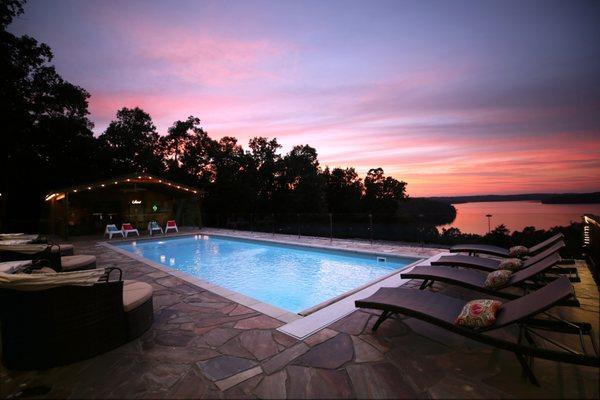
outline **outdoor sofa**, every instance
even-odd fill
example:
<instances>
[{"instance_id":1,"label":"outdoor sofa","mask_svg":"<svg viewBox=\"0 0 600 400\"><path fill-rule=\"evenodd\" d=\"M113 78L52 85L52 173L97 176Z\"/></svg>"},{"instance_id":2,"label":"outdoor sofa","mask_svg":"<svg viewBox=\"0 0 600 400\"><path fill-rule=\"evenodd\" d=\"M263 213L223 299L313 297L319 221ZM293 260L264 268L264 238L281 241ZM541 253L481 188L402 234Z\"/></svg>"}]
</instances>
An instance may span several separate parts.
<instances>
[{"instance_id":1,"label":"outdoor sofa","mask_svg":"<svg viewBox=\"0 0 600 400\"><path fill-rule=\"evenodd\" d=\"M6 368L24 370L43 369L79 361L113 349L139 336L152 326L153 319L152 286L143 282L123 281L121 269L109 268L73 272L28 274L24 273L14 274L0 273L0 323L2 338L2 362Z\"/></svg>"}]
</instances>

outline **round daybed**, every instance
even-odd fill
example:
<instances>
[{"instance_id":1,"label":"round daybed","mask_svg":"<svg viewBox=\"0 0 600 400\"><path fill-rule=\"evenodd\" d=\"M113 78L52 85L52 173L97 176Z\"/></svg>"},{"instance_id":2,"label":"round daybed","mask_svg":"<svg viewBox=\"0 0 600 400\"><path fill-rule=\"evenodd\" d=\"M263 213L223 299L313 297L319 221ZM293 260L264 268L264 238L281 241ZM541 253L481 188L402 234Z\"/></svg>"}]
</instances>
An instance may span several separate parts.
<instances>
[{"instance_id":1,"label":"round daybed","mask_svg":"<svg viewBox=\"0 0 600 400\"><path fill-rule=\"evenodd\" d=\"M2 332L2 362L6 368L26 370L43 369L75 362L109 351L139 336L151 326L153 321L152 286L144 282L122 281L120 269L108 268L106 274L104 269L72 272L28 274L0 274L0 324ZM111 281L107 280L112 271L118 272L118 278Z\"/></svg>"}]
</instances>

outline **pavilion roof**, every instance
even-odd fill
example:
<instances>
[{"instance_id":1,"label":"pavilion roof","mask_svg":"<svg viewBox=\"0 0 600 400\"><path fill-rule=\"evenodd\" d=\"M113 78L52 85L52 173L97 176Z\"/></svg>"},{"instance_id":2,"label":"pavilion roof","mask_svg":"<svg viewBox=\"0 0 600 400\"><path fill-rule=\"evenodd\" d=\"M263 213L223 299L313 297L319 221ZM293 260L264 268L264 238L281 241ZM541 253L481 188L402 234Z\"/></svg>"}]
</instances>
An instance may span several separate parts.
<instances>
[{"instance_id":1,"label":"pavilion roof","mask_svg":"<svg viewBox=\"0 0 600 400\"><path fill-rule=\"evenodd\" d=\"M174 190L178 190L192 194L196 194L202 196L204 192L199 189L145 173L135 173L86 184L78 185L50 191L45 197L45 201L49 201L56 198L61 200L67 193L75 193L110 187L116 185L140 183L161 185L172 188Z\"/></svg>"}]
</instances>

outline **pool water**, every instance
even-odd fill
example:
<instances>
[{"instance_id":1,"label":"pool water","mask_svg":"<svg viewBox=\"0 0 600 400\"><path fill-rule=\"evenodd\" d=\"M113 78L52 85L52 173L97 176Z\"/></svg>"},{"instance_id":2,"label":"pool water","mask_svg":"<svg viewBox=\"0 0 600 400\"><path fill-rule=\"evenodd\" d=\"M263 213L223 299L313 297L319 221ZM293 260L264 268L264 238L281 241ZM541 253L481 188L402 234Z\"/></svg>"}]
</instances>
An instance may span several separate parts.
<instances>
[{"instance_id":1,"label":"pool water","mask_svg":"<svg viewBox=\"0 0 600 400\"><path fill-rule=\"evenodd\" d=\"M179 270L208 282L251 297L255 299L295 313L307 309L346 292L403 268L417 260L413 258L384 256L385 262L374 255L365 255L344 251L324 250L298 246L277 244L267 242L202 235L178 238L121 243L116 246L172 269Z\"/></svg>"}]
</instances>

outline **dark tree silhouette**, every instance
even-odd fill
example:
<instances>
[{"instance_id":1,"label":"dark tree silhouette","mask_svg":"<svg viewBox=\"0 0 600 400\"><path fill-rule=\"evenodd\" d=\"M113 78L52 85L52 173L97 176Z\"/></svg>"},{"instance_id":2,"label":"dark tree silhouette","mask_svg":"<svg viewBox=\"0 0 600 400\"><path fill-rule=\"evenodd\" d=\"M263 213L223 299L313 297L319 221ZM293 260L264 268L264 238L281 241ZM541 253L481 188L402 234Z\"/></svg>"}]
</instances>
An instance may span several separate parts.
<instances>
[{"instance_id":1,"label":"dark tree silhouette","mask_svg":"<svg viewBox=\"0 0 600 400\"><path fill-rule=\"evenodd\" d=\"M137 107L129 109L125 107L117 111L116 119L111 122L105 131L99 138L100 143L104 148L111 161L108 167L113 175L136 172L158 173L162 171L162 159L159 150L159 135L149 114Z\"/></svg>"},{"instance_id":2,"label":"dark tree silhouette","mask_svg":"<svg viewBox=\"0 0 600 400\"><path fill-rule=\"evenodd\" d=\"M325 181L326 200L329 211L335 213L354 213L360 210L360 204L364 189L362 181L359 177L354 168L348 168L344 169L336 168L330 171L327 167L323 173Z\"/></svg>"},{"instance_id":3,"label":"dark tree silhouette","mask_svg":"<svg viewBox=\"0 0 600 400\"><path fill-rule=\"evenodd\" d=\"M53 56L49 47L28 36L18 37L5 30L12 20L23 12L23 1L5 0L0 3L0 123L2 127L1 142L0 170L2 174L0 181L1 202L4 209L9 210L13 220L19 220L27 226L36 226L40 216L40 206L45 192L50 188L75 183L94 171L94 141L91 130L92 124L88 118L88 92L63 80L50 63Z\"/></svg>"},{"instance_id":4,"label":"dark tree silhouette","mask_svg":"<svg viewBox=\"0 0 600 400\"><path fill-rule=\"evenodd\" d=\"M187 120L183 121L179 120L174 122L172 126L168 130L167 135L160 138L161 150L164 158L168 165L168 169L177 169L181 168L181 163L180 156L184 151L191 138L191 132L204 132L200 126L200 119L190 115Z\"/></svg>"},{"instance_id":5,"label":"dark tree silhouette","mask_svg":"<svg viewBox=\"0 0 600 400\"><path fill-rule=\"evenodd\" d=\"M318 161L316 149L308 145L297 145L283 158L283 172L280 178L281 182L279 186L280 191L283 202L279 202L279 206L285 204L285 211L292 212L300 212L319 213L325 211L324 185L324 181Z\"/></svg>"},{"instance_id":6,"label":"dark tree silhouette","mask_svg":"<svg viewBox=\"0 0 600 400\"><path fill-rule=\"evenodd\" d=\"M204 203L207 208L215 213L250 213L255 210L256 202L255 190L253 184L252 172L249 167L252 163L251 156L245 153L242 147L237 143L237 139L232 137L223 137L213 149L212 161L215 179L211 184Z\"/></svg>"},{"instance_id":7,"label":"dark tree silhouette","mask_svg":"<svg viewBox=\"0 0 600 400\"><path fill-rule=\"evenodd\" d=\"M256 137L249 140L250 156L250 163L249 167L252 184L257 200L257 211L266 212L272 212L275 205L273 201L274 194L278 189L278 183L283 172L282 159L278 152L281 147L275 138L270 140L263 137Z\"/></svg>"},{"instance_id":8,"label":"dark tree silhouette","mask_svg":"<svg viewBox=\"0 0 600 400\"><path fill-rule=\"evenodd\" d=\"M369 170L364 181L365 193L363 200L364 210L373 213L383 213L392 214L398 209L398 202L406 198L406 182L399 181L392 177L385 177L382 167Z\"/></svg>"},{"instance_id":9,"label":"dark tree silhouette","mask_svg":"<svg viewBox=\"0 0 600 400\"><path fill-rule=\"evenodd\" d=\"M194 129L184 146L181 162L184 173L191 177L195 184L205 187L209 186L210 182L213 182L215 178L215 170L212 157L214 156L215 149L218 145L216 141L212 140L204 130L200 129Z\"/></svg>"}]
</instances>

